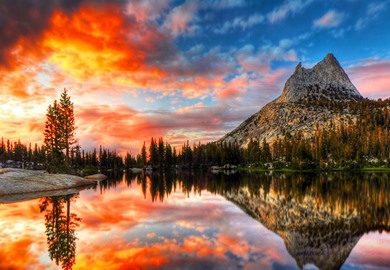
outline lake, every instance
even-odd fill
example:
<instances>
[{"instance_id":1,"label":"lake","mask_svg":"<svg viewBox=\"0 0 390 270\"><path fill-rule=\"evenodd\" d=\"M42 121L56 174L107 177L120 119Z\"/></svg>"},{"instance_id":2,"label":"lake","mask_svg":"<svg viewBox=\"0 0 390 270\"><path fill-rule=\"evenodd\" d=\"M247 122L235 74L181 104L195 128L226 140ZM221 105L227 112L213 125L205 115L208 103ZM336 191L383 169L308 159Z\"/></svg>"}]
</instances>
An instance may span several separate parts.
<instances>
[{"instance_id":1,"label":"lake","mask_svg":"<svg viewBox=\"0 0 390 270\"><path fill-rule=\"evenodd\" d=\"M242 172L233 174L189 173L144 175L122 174L112 175L92 188L71 194L64 192L51 196L23 201L23 197L0 199L0 269L87 269L318 269L390 269L390 173L365 173L355 174L339 172L318 174Z\"/></svg>"}]
</instances>

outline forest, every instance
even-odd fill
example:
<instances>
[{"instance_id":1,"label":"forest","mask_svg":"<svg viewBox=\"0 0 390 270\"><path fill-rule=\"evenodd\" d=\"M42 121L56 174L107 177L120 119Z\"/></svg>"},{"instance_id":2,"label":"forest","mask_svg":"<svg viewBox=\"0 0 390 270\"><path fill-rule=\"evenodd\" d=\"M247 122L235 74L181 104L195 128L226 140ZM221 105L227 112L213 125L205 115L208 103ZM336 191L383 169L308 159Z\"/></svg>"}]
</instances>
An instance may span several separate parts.
<instances>
[{"instance_id":1,"label":"forest","mask_svg":"<svg viewBox=\"0 0 390 270\"><path fill-rule=\"evenodd\" d=\"M342 110L347 107L352 112L360 116L355 122L333 124L328 128L324 128L317 125L311 137L305 137L299 132L284 135L272 142L251 140L246 147L241 147L235 143L229 143L213 142L205 144L198 143L191 146L188 141L178 148L172 146L162 138L151 138L149 145L144 142L138 155L133 155L129 152L122 156L115 151L102 146L90 152L86 152L78 145L71 145L70 139L74 141L72 128L67 140L58 143L59 147L53 142L59 136L51 136L45 129L45 144L41 146L23 145L20 141L14 142L2 139L0 145L0 163L9 160L32 163L48 168L64 164L75 173L83 169L91 171L113 169L122 169L151 167L155 170L178 168L183 169L208 169L212 166L221 166L228 164L244 167L268 169L320 170L341 169L353 170L368 167L390 167L390 99L374 101L366 99L359 102L351 102L343 104L317 101L316 106L323 106L335 111ZM56 100L48 110L48 114L57 106ZM66 92L62 99L67 99Z\"/></svg>"}]
</instances>

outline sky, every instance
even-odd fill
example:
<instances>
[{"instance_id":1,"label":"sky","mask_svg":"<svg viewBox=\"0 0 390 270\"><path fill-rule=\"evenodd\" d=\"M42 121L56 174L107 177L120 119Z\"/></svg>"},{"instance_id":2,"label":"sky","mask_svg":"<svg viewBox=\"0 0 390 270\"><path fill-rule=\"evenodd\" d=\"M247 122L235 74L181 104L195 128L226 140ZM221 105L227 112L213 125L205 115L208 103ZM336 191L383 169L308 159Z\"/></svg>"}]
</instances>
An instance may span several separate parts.
<instances>
[{"instance_id":1,"label":"sky","mask_svg":"<svg viewBox=\"0 0 390 270\"><path fill-rule=\"evenodd\" d=\"M280 95L285 82L300 61L307 69L324 58L329 51L334 54L362 95L371 99L390 97L390 1L328 0L288 0L276 1L210 0L206 1L134 0L62 0L50 1L14 0L0 2L0 135L7 139L42 144L46 109L67 88L75 107L76 136L83 149L90 150L101 145L122 153L129 150L134 154L138 153L144 141L150 142L150 137L160 137L174 145L180 145L186 141L206 143L220 138L262 107Z\"/></svg>"}]
</instances>

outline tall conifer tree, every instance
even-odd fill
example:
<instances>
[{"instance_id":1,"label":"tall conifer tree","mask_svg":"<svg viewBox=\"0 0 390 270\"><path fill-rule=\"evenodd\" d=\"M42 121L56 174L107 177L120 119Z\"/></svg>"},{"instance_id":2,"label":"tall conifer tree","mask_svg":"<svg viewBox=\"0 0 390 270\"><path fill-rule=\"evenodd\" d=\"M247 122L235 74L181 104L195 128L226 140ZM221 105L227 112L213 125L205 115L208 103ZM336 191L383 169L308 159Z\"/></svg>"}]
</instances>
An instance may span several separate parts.
<instances>
[{"instance_id":1,"label":"tall conifer tree","mask_svg":"<svg viewBox=\"0 0 390 270\"><path fill-rule=\"evenodd\" d=\"M59 103L61 116L61 131L64 143L65 151L65 158L68 163L69 161L69 156L72 145L76 143L75 136L75 132L76 126L75 128L74 108L73 101L72 103L68 94L66 87L62 93Z\"/></svg>"}]
</instances>

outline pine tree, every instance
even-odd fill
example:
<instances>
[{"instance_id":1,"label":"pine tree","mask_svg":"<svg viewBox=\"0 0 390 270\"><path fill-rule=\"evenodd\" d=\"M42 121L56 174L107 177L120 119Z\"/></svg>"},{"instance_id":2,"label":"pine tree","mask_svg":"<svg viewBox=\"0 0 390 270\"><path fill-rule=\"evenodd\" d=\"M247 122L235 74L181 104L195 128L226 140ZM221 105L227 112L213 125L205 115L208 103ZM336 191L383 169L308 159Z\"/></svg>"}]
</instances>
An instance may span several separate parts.
<instances>
[{"instance_id":1,"label":"pine tree","mask_svg":"<svg viewBox=\"0 0 390 270\"><path fill-rule=\"evenodd\" d=\"M160 168L162 168L164 167L165 151L165 147L164 142L162 137L160 137L158 143L158 163Z\"/></svg>"},{"instance_id":2,"label":"pine tree","mask_svg":"<svg viewBox=\"0 0 390 270\"><path fill-rule=\"evenodd\" d=\"M158 147L155 139L153 138L151 138L151 142L149 150L149 160L152 166L157 166L159 161L158 154Z\"/></svg>"},{"instance_id":3,"label":"pine tree","mask_svg":"<svg viewBox=\"0 0 390 270\"><path fill-rule=\"evenodd\" d=\"M53 105L49 105L46 116L46 120L44 134L44 142L47 153L50 158L49 162L53 165L58 165L61 161L61 152L63 148L63 141L61 138L61 116L59 107L56 100L54 100Z\"/></svg>"},{"instance_id":4,"label":"pine tree","mask_svg":"<svg viewBox=\"0 0 390 270\"><path fill-rule=\"evenodd\" d=\"M264 137L262 144L262 151L261 151L263 154L263 162L269 163L272 159L270 147L268 143L266 141Z\"/></svg>"},{"instance_id":5,"label":"pine tree","mask_svg":"<svg viewBox=\"0 0 390 270\"><path fill-rule=\"evenodd\" d=\"M172 167L173 163L173 154L172 149L170 144L166 143L166 145L165 150L166 148L165 155L165 163L167 169L168 167L168 169Z\"/></svg>"},{"instance_id":6,"label":"pine tree","mask_svg":"<svg viewBox=\"0 0 390 270\"><path fill-rule=\"evenodd\" d=\"M62 92L59 104L59 108L61 116L60 121L61 119L61 124L60 129L64 141L65 153L65 159L68 164L69 160L70 149L72 145L76 143L75 136L75 132L76 126L75 128L74 108L73 101L72 103L68 94L66 87Z\"/></svg>"},{"instance_id":7,"label":"pine tree","mask_svg":"<svg viewBox=\"0 0 390 270\"><path fill-rule=\"evenodd\" d=\"M145 141L144 141L141 152L141 160L142 166L146 166L147 162L147 157L146 148Z\"/></svg>"}]
</instances>

